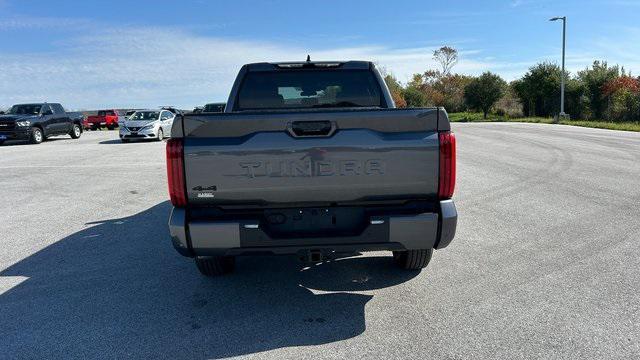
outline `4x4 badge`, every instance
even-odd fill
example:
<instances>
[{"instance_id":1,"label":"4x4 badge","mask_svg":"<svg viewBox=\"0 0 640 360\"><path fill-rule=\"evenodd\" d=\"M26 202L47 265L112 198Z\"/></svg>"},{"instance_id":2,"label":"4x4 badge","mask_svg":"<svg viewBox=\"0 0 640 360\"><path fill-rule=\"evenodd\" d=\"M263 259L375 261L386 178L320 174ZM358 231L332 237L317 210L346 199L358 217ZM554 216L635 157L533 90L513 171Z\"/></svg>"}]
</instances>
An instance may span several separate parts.
<instances>
[{"instance_id":1,"label":"4x4 badge","mask_svg":"<svg viewBox=\"0 0 640 360\"><path fill-rule=\"evenodd\" d=\"M192 190L197 191L217 191L217 186L213 185L211 186L204 187L202 186L197 186L192 189Z\"/></svg>"}]
</instances>

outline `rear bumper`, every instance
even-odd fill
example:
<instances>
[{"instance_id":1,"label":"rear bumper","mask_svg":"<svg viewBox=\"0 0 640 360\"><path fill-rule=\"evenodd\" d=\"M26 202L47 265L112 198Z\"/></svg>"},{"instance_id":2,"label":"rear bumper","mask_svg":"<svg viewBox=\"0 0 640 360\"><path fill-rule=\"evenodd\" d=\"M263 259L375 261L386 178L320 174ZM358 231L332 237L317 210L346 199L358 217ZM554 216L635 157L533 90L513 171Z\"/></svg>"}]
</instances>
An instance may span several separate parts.
<instances>
[{"instance_id":1,"label":"rear bumper","mask_svg":"<svg viewBox=\"0 0 640 360\"><path fill-rule=\"evenodd\" d=\"M457 211L452 200L440 201L440 211L436 213L425 213L412 215L372 217L370 223L359 236L274 239L264 232L256 221L187 221L186 209L180 208L173 208L169 221L169 227L173 246L181 254L188 257L201 256L264 254L297 254L303 251L342 252L385 250L441 249L449 245L455 236L457 220Z\"/></svg>"}]
</instances>

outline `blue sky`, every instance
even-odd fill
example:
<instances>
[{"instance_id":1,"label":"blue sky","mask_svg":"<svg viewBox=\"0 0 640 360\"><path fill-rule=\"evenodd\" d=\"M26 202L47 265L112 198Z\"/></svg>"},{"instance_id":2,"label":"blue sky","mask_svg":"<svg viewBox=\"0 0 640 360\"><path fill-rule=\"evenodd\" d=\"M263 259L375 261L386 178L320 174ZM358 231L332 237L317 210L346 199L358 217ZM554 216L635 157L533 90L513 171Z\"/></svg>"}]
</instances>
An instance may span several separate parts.
<instances>
[{"instance_id":1,"label":"blue sky","mask_svg":"<svg viewBox=\"0 0 640 360\"><path fill-rule=\"evenodd\" d=\"M433 50L443 45L453 46L460 51L460 60L454 71L473 75L492 70L510 81L518 77L537 61L560 61L561 24L547 22L549 16L568 15L567 68L574 73L598 58L623 65L635 74L640 74L640 0L582 1L511 0L473 1L268 1L216 1L194 0L170 1L72 1L0 0L0 108L17 102L40 101L59 101L73 109L175 105L187 108L213 101L224 101L239 66L246 62L303 60L308 53L316 60L362 59L376 61L404 82L413 74L434 66L431 56Z\"/></svg>"}]
</instances>

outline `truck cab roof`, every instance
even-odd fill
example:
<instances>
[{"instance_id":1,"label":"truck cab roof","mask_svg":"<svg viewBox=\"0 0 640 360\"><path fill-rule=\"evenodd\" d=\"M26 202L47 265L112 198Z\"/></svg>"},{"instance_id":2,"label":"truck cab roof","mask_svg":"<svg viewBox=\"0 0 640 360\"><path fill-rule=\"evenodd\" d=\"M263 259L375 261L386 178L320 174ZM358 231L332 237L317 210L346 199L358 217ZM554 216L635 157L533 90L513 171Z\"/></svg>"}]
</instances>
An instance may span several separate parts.
<instances>
[{"instance_id":1,"label":"truck cab roof","mask_svg":"<svg viewBox=\"0 0 640 360\"><path fill-rule=\"evenodd\" d=\"M42 102L35 102L33 103L25 103L15 104L12 106L20 106L33 105L37 105L41 106L46 104L51 105L55 105L53 104L59 105L60 103Z\"/></svg>"},{"instance_id":2,"label":"truck cab roof","mask_svg":"<svg viewBox=\"0 0 640 360\"><path fill-rule=\"evenodd\" d=\"M282 70L303 69L311 69L315 68L322 69L332 68L351 69L360 69L365 70L370 69L373 65L373 63L368 61L355 61L312 61L290 62L263 62L246 64L245 66L248 71L272 71L282 69Z\"/></svg>"}]
</instances>

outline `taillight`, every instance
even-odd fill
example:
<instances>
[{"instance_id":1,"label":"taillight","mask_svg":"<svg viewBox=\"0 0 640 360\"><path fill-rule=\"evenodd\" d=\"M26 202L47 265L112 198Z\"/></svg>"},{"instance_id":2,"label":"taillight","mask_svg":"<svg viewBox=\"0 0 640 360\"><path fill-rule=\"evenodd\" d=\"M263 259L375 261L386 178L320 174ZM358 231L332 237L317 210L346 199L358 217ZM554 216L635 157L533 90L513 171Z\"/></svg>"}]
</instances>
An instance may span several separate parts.
<instances>
[{"instance_id":1,"label":"taillight","mask_svg":"<svg viewBox=\"0 0 640 360\"><path fill-rule=\"evenodd\" d=\"M439 176L438 199L450 199L453 195L455 186L456 170L456 142L455 135L450 132L439 133L439 154L440 152L439 161L440 162L439 169Z\"/></svg>"},{"instance_id":2,"label":"taillight","mask_svg":"<svg viewBox=\"0 0 640 360\"><path fill-rule=\"evenodd\" d=\"M183 140L179 138L172 138L167 141L166 153L168 184L170 198L173 205L177 207L182 207L186 206L187 202L185 180L184 174L183 149Z\"/></svg>"}]
</instances>

